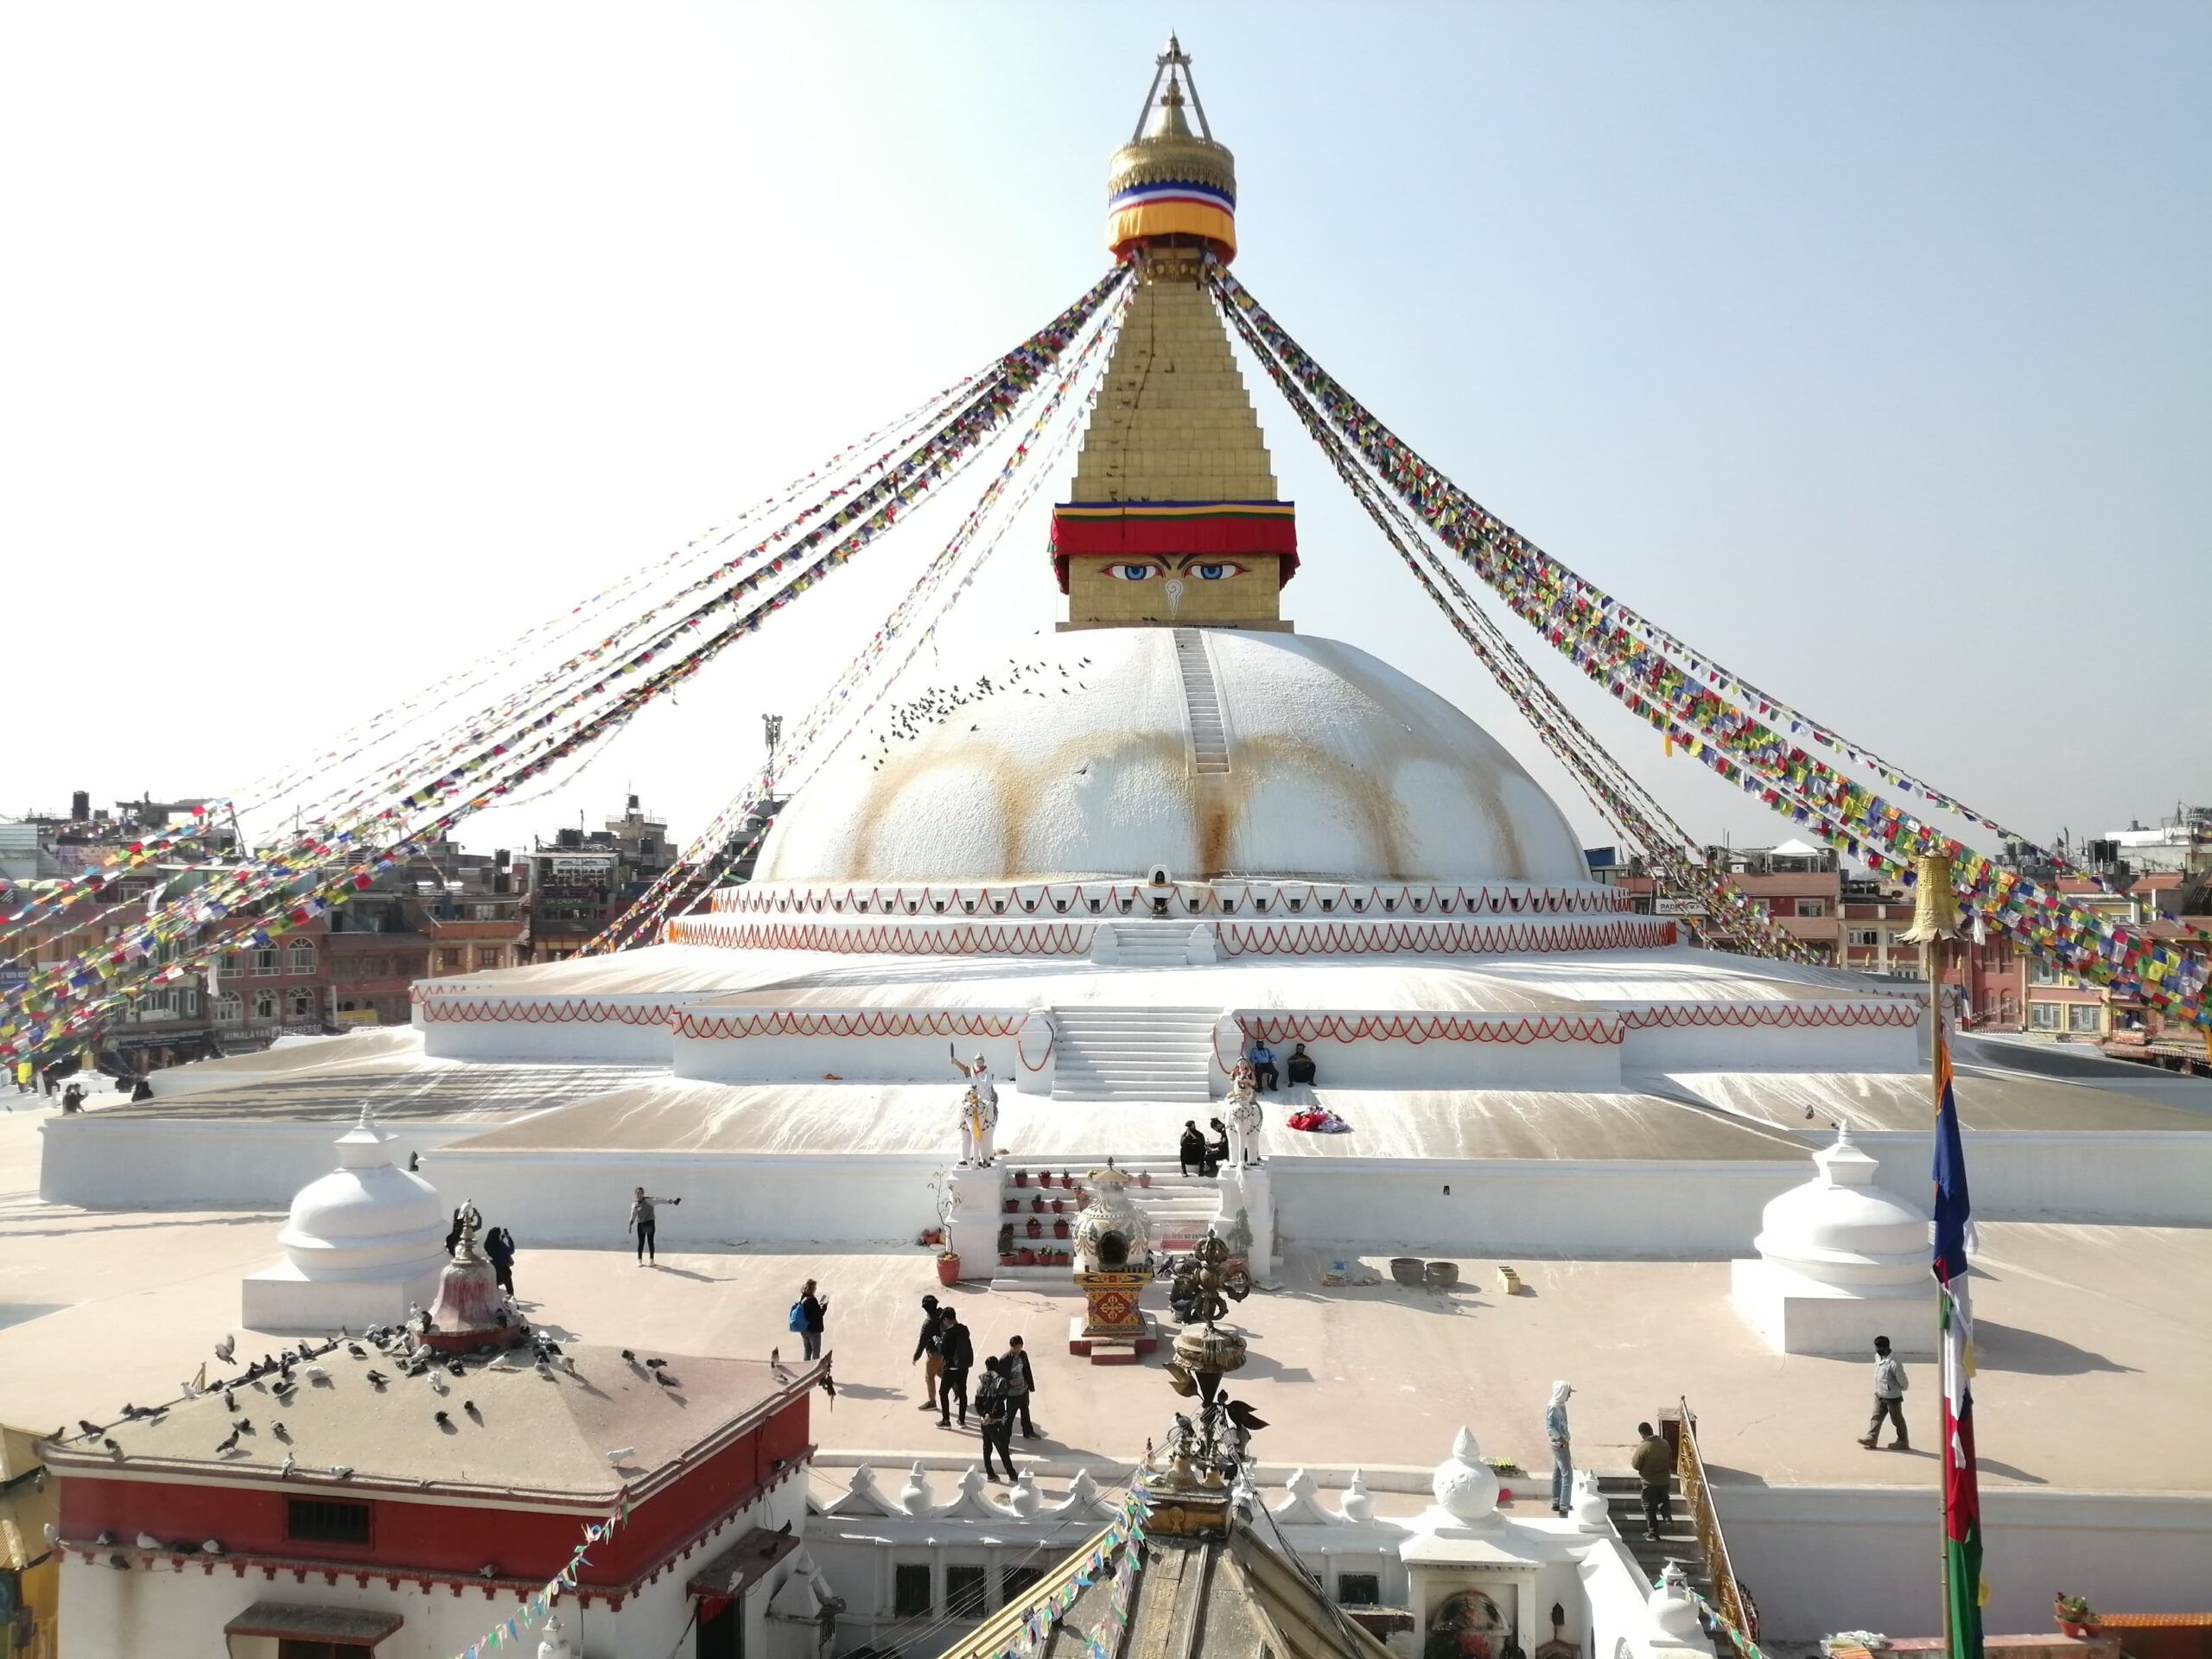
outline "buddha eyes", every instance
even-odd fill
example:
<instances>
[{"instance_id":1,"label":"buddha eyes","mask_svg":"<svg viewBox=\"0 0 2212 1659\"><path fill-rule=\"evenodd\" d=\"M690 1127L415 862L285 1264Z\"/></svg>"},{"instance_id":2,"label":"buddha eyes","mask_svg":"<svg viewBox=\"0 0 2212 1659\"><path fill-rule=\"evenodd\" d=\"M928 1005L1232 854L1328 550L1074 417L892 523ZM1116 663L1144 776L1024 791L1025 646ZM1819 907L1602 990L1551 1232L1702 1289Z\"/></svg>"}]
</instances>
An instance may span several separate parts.
<instances>
[{"instance_id":1,"label":"buddha eyes","mask_svg":"<svg viewBox=\"0 0 2212 1659\"><path fill-rule=\"evenodd\" d=\"M1106 565L1106 573L1110 578L1131 582L1143 582L1155 579L1166 574L1160 565L1153 563L1116 562ZM1201 582L1216 582L1227 580L1243 574L1246 568L1238 563L1225 561L1194 563L1186 568L1186 574Z\"/></svg>"}]
</instances>

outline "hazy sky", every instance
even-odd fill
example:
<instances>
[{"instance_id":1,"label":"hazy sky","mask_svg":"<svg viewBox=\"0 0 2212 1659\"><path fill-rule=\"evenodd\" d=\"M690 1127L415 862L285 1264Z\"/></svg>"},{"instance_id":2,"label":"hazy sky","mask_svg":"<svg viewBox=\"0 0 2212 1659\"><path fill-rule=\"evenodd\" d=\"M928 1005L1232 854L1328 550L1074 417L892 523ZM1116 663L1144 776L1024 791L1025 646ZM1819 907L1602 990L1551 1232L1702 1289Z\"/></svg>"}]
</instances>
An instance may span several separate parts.
<instances>
[{"instance_id":1,"label":"hazy sky","mask_svg":"<svg viewBox=\"0 0 2212 1659\"><path fill-rule=\"evenodd\" d=\"M8 695L0 810L232 789L658 556L1029 333L1101 272L1104 162L1127 134L1170 22L1195 56L1208 115L1239 160L1241 277L1325 365L1462 485L1556 555L1729 664L2027 832L2103 829L2212 794L2203 639L2212 595L2212 9L2190 5L1285 5L23 6L0 14L0 532ZM632 728L560 795L476 822L471 845L518 844L636 790L688 832L756 766L759 710L800 711L934 549L920 533L892 538ZM1593 840L1611 839L1370 529L1261 378L1247 369L1306 558L1285 607L1306 631L1351 639L1440 688L1525 758ZM1007 540L917 683L983 672L1056 618L1040 518ZM1700 835L1772 841L1784 828L1574 678L1573 703ZM1556 684L1573 671L1509 621Z\"/></svg>"}]
</instances>

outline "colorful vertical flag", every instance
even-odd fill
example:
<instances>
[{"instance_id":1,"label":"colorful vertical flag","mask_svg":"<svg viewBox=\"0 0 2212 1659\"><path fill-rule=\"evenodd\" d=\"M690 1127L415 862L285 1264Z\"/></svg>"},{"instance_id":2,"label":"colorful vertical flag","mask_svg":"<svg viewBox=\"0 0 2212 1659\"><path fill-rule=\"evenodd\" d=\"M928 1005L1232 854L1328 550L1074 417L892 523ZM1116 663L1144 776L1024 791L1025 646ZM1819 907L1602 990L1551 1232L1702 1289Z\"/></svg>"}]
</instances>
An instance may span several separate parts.
<instances>
[{"instance_id":1,"label":"colorful vertical flag","mask_svg":"<svg viewBox=\"0 0 2212 1659\"><path fill-rule=\"evenodd\" d=\"M1987 1597L1982 1577L1982 1546L1971 1386L1974 1369L1967 1240L1971 1211L1950 1058L1940 1020L1935 1033L1936 1115L1934 1160L1934 1269L1941 1300L1941 1369L1943 1398L1942 1478L1949 1659L1983 1659L1981 1608Z\"/></svg>"}]
</instances>

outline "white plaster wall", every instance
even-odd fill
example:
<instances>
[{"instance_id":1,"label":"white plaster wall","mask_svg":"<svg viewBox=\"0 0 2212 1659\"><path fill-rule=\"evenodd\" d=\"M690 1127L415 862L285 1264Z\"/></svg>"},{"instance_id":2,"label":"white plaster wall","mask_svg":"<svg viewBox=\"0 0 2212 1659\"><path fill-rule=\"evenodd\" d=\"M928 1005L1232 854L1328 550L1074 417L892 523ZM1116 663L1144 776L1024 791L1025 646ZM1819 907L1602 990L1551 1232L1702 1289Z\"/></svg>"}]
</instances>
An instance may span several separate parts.
<instances>
[{"instance_id":1,"label":"white plaster wall","mask_svg":"<svg viewBox=\"0 0 2212 1659\"><path fill-rule=\"evenodd\" d=\"M1728 1486L1715 1492L1735 1571L1759 1603L1764 1637L1807 1641L1843 1628L1869 1628L1899 1636L1940 1633L1940 1516L1933 1491L1791 1486L1764 1488ZM1992 1592L1984 1628L1988 1634L2051 1632L2050 1598L2056 1590L2083 1592L2101 1609L2151 1612L2202 1611L2212 1565L2212 1497L2072 1492L1983 1485L1986 1575Z\"/></svg>"},{"instance_id":2,"label":"white plaster wall","mask_svg":"<svg viewBox=\"0 0 2212 1659\"><path fill-rule=\"evenodd\" d=\"M423 1033L423 1052L436 1058L547 1063L591 1061L665 1065L670 1056L671 1033L666 1022L632 1024L618 1018L558 1020L549 1016L577 1003L626 1007L670 1007L692 1000L680 994L657 993L640 995L607 994L582 997L505 997L473 995L453 1000L475 1003L497 1003L512 1010L517 1017L500 1020L427 1020L417 1007L413 1022ZM542 1013L538 1020L525 1017L531 1009Z\"/></svg>"},{"instance_id":3,"label":"white plaster wall","mask_svg":"<svg viewBox=\"0 0 2212 1659\"><path fill-rule=\"evenodd\" d=\"M673 1066L677 1077L734 1083L820 1081L828 1072L850 1082L926 1082L957 1084L950 1060L954 1051L965 1061L979 1052L987 1058L992 1077L1004 1086L1020 1075L1016 1037L920 1035L908 1036L764 1035L728 1039L674 1038Z\"/></svg>"},{"instance_id":4,"label":"white plaster wall","mask_svg":"<svg viewBox=\"0 0 2212 1659\"><path fill-rule=\"evenodd\" d=\"M1783 1071L1866 1072L1923 1069L1914 1027L1801 1027L1759 1026L1693 1026L1630 1028L1621 1054L1621 1065L1638 1072L1780 1070Z\"/></svg>"},{"instance_id":5,"label":"white plaster wall","mask_svg":"<svg viewBox=\"0 0 2212 1659\"><path fill-rule=\"evenodd\" d=\"M2212 1132L2179 1131L2076 1133L1968 1133L1965 1145L1974 1212L1984 1220L2057 1221L2095 1224L2202 1225L2212 1222ZM1878 1183L1900 1193L1927 1192L1933 1156L1933 1134L1853 1133L1855 1141L1878 1162Z\"/></svg>"},{"instance_id":6,"label":"white plaster wall","mask_svg":"<svg viewBox=\"0 0 2212 1659\"><path fill-rule=\"evenodd\" d=\"M630 1248L624 1226L633 1186L685 1200L658 1213L657 1247L674 1252L742 1243L874 1243L906 1244L937 1221L932 1180L944 1160L938 1155L881 1155L861 1158L716 1154L478 1153L455 1147L424 1161L424 1173L443 1191L467 1193L484 1212L534 1243Z\"/></svg>"},{"instance_id":7,"label":"white plaster wall","mask_svg":"<svg viewBox=\"0 0 2212 1659\"><path fill-rule=\"evenodd\" d=\"M1541 1089L1565 1092L1614 1090L1622 1087L1623 1046L1601 1042L1540 1040L1522 1044L1503 1038L1495 1041L1435 1039L1421 1041L1299 1038L1293 1034L1272 1043L1279 1069L1284 1067L1296 1041L1304 1040L1323 1084L1328 1088L1453 1089ZM1218 1065L1221 1058L1234 1058L1243 1033L1232 1023L1217 1034L1216 1093L1225 1093L1227 1079ZM1342 1019L1389 1019L1393 1015L1345 1014ZM1270 1010L1246 1018L1264 1020L1275 1016Z\"/></svg>"},{"instance_id":8,"label":"white plaster wall","mask_svg":"<svg viewBox=\"0 0 2212 1659\"><path fill-rule=\"evenodd\" d=\"M207 1208L287 1208L299 1189L337 1166L336 1140L346 1126L199 1118L168 1122L139 1116L107 1121L96 1114L50 1120L43 1126L41 1195L46 1201L99 1208L188 1204ZM394 1128L393 1161L404 1166L410 1151L424 1153L485 1130L485 1123L408 1122Z\"/></svg>"},{"instance_id":9,"label":"white plaster wall","mask_svg":"<svg viewBox=\"0 0 2212 1659\"><path fill-rule=\"evenodd\" d=\"M518 1611L519 1603L504 1590L490 1600L473 1587L456 1597L449 1586L389 1588L378 1579L364 1587L342 1574L334 1586L315 1573L301 1583L287 1573L271 1581L254 1568L241 1579L226 1564L206 1574L194 1563L180 1573L167 1565L119 1573L99 1560L89 1567L77 1555L63 1562L60 1659L201 1659L224 1651L223 1626L257 1600L396 1612L406 1622L377 1649L378 1659L451 1659ZM647 1586L618 1613L598 1603L588 1611L564 1603L562 1619L586 1659L622 1659L669 1652L690 1611L681 1569ZM535 1652L538 1627L532 1627L529 1638L512 1650L520 1656Z\"/></svg>"},{"instance_id":10,"label":"white plaster wall","mask_svg":"<svg viewBox=\"0 0 2212 1659\"><path fill-rule=\"evenodd\" d=\"M1737 1255L1757 1232L1764 1204L1802 1178L1796 1164L1510 1160L1342 1162L1316 1157L1271 1160L1279 1244L1341 1245L1463 1255L1516 1250L1596 1257L1719 1257Z\"/></svg>"}]
</instances>

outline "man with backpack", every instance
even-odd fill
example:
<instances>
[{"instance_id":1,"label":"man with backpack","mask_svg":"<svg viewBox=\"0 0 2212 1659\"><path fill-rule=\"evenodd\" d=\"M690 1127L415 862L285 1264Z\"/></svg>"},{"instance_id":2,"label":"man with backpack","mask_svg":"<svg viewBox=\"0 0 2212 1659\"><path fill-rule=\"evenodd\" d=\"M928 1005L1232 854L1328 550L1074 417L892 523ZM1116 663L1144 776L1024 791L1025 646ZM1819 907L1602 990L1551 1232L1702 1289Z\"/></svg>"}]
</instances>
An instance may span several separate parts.
<instances>
[{"instance_id":1,"label":"man with backpack","mask_svg":"<svg viewBox=\"0 0 2212 1659\"><path fill-rule=\"evenodd\" d=\"M977 1390L976 1402L982 1438L986 1478L995 1478L994 1454L1004 1463L1006 1472L1003 1478L1010 1485L1015 1478L1010 1444L1014 1411L1006 1389L1004 1363L1001 1357L994 1355L984 1360L985 1376Z\"/></svg>"}]
</instances>

